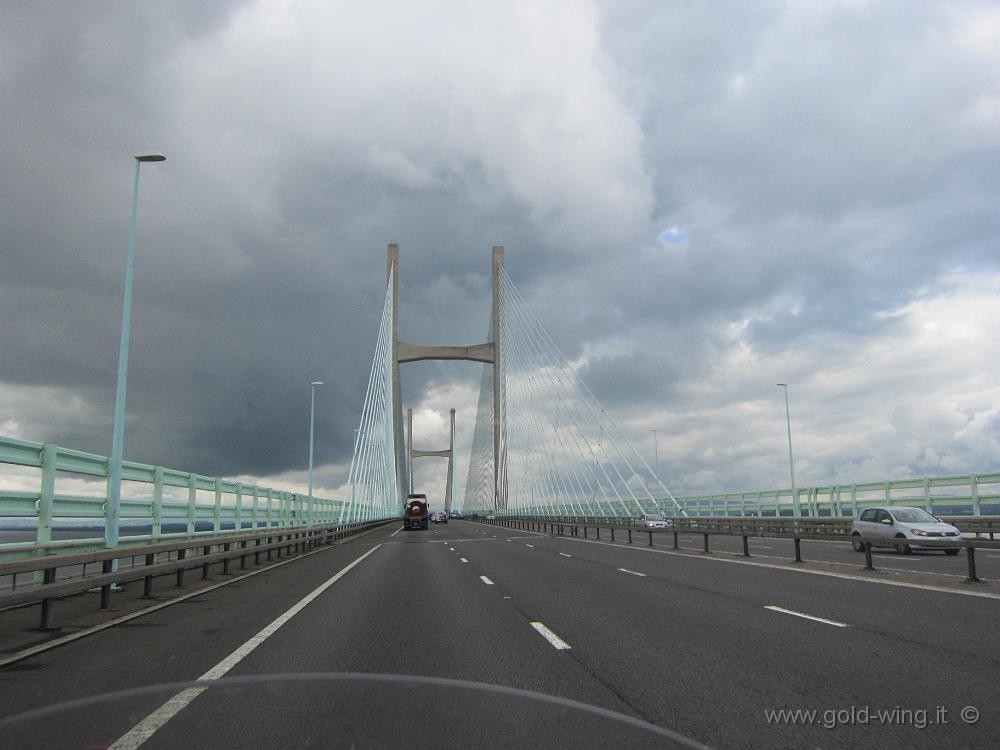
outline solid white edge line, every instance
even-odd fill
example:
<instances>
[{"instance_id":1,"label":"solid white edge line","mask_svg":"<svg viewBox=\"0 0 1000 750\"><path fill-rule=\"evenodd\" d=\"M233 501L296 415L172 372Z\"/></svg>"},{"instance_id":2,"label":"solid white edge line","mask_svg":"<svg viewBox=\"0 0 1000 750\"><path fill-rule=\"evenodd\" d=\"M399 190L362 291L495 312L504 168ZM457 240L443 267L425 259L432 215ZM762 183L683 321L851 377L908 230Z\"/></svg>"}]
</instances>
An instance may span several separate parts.
<instances>
[{"instance_id":1,"label":"solid white edge line","mask_svg":"<svg viewBox=\"0 0 1000 750\"><path fill-rule=\"evenodd\" d=\"M399 528L389 536L391 537L389 538L393 537L401 531L404 527L402 526Z\"/></svg>"},{"instance_id":2,"label":"solid white edge line","mask_svg":"<svg viewBox=\"0 0 1000 750\"><path fill-rule=\"evenodd\" d=\"M481 579L484 584L489 585L494 585L494 582L487 577L485 576L480 576Z\"/></svg>"},{"instance_id":3,"label":"solid white edge line","mask_svg":"<svg viewBox=\"0 0 1000 750\"><path fill-rule=\"evenodd\" d=\"M346 566L287 610L225 658L202 675L198 680L216 680L222 677L282 626L351 570L379 548L382 544L378 544ZM141 745L199 695L208 688L196 687L183 690L171 698L162 706L150 714L110 746L108 750L133 750Z\"/></svg>"},{"instance_id":4,"label":"solid white edge line","mask_svg":"<svg viewBox=\"0 0 1000 750\"><path fill-rule=\"evenodd\" d=\"M787 614L805 619L819 622L837 627L849 627L848 624L792 610L787 609L773 605L765 605L764 608L773 611Z\"/></svg>"},{"instance_id":5,"label":"solid white edge line","mask_svg":"<svg viewBox=\"0 0 1000 750\"><path fill-rule=\"evenodd\" d=\"M0 659L0 667L2 667L61 646L171 606L242 580L300 560L310 556L341 547L342 541L312 551L300 554L205 587L184 595L169 599L148 607L99 624L91 627L20 651ZM380 530L380 526L347 539L353 541Z\"/></svg>"},{"instance_id":6,"label":"solid white edge line","mask_svg":"<svg viewBox=\"0 0 1000 750\"><path fill-rule=\"evenodd\" d=\"M541 622L537 621L530 622L532 627L550 643L556 650L571 650L571 646L562 639Z\"/></svg>"}]
</instances>

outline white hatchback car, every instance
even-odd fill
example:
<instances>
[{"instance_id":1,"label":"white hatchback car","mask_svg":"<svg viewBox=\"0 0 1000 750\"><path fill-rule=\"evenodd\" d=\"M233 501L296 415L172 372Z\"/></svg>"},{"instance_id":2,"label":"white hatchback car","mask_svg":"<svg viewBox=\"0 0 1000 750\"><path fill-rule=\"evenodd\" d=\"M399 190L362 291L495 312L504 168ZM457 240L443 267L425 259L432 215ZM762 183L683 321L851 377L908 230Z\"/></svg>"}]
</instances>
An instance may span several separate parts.
<instances>
[{"instance_id":1,"label":"white hatchback car","mask_svg":"<svg viewBox=\"0 0 1000 750\"><path fill-rule=\"evenodd\" d=\"M906 554L911 553L913 547L925 546L929 549L941 549L948 555L957 555L961 548L935 545L921 545L921 541L930 539L961 538L961 532L956 527L944 522L922 509L914 507L872 507L861 511L852 526L852 546L857 551L864 551L864 540L871 541L873 547L895 547L898 552Z\"/></svg>"},{"instance_id":2,"label":"white hatchback car","mask_svg":"<svg viewBox=\"0 0 1000 750\"><path fill-rule=\"evenodd\" d=\"M637 527L650 529L655 528L662 529L671 528L672 522L657 514L650 514L646 513L639 516L634 520Z\"/></svg>"}]
</instances>

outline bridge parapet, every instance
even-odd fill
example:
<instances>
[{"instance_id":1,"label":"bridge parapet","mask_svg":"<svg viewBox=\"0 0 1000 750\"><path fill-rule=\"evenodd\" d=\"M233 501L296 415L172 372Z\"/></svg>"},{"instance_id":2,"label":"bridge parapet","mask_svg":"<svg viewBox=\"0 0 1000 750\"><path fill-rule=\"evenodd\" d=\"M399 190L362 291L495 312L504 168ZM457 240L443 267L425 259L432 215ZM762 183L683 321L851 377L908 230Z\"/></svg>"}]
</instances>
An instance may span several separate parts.
<instances>
[{"instance_id":1,"label":"bridge parapet","mask_svg":"<svg viewBox=\"0 0 1000 750\"><path fill-rule=\"evenodd\" d=\"M68 549L95 549L104 546L106 538L108 458L58 446L0 436L0 466L40 469L38 476L4 477L5 486L0 486L0 530L35 533L33 542L8 542L0 544L0 559L52 554ZM157 466L124 461L122 477L128 491L139 487L142 497L122 497L121 514L125 533L120 543L146 543L191 537L216 535L227 530L304 526L308 502L307 495ZM318 525L338 521L345 501L315 498L314 520ZM60 527L73 532L77 538L53 539L53 533ZM57 492L57 484L69 483L73 493ZM34 484L37 489L11 489L15 482L20 488ZM91 530L95 536L80 536Z\"/></svg>"}]
</instances>

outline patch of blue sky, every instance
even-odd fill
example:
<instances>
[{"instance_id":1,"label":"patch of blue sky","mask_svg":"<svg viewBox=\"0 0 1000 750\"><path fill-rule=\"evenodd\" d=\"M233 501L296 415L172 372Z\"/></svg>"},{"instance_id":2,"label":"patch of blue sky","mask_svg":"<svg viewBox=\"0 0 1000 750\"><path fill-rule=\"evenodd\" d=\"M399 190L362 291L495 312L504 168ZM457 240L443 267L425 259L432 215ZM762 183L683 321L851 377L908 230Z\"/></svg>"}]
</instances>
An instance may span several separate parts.
<instances>
[{"instance_id":1,"label":"patch of blue sky","mask_svg":"<svg viewBox=\"0 0 1000 750\"><path fill-rule=\"evenodd\" d=\"M686 241L688 237L687 231L680 227L675 225L663 230L658 236L659 241L666 245L677 245Z\"/></svg>"}]
</instances>

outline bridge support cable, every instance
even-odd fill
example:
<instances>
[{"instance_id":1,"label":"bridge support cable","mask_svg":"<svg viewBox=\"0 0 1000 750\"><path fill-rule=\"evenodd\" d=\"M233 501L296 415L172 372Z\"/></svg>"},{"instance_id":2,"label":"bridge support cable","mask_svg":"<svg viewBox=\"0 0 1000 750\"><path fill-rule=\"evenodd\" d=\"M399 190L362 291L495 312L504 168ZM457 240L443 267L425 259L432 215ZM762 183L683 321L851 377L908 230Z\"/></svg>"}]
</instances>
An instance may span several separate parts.
<instances>
[{"instance_id":1,"label":"bridge support cable","mask_svg":"<svg viewBox=\"0 0 1000 750\"><path fill-rule=\"evenodd\" d=\"M534 484L540 478L545 490L545 500L537 512L549 513L548 508L557 507L560 515L594 515L584 508L580 499L586 497L595 497L599 489L607 501L607 495L587 470L574 463L567 472L559 458L574 449L566 444L559 422L559 410L557 406L553 424L543 424L538 420L535 409L521 409L508 415L508 420L516 420L515 428L509 431L508 440L513 454L533 462L543 469L523 475L533 491L530 496L520 492L516 494L519 503L526 498L528 507L538 507L534 501ZM533 379L522 377L509 377L507 390L514 395L514 401L523 404L535 404L550 396L541 390ZM519 359L522 354L519 343L512 343L510 349L512 358Z\"/></svg>"},{"instance_id":2,"label":"bridge support cable","mask_svg":"<svg viewBox=\"0 0 1000 750\"><path fill-rule=\"evenodd\" d=\"M359 427L356 433L349 482L351 490L351 501L342 508L340 521L361 521L388 517L400 513L400 479L398 475L397 448L399 440L396 431L399 422L394 415L395 369L393 359L392 329L394 318L393 276L390 272L378 337Z\"/></svg>"},{"instance_id":3,"label":"bridge support cable","mask_svg":"<svg viewBox=\"0 0 1000 750\"><path fill-rule=\"evenodd\" d=\"M534 427L532 435L534 446L545 446L545 454L533 457L544 469L541 474L566 515L620 515L627 512L625 508L614 508L606 489L612 479L605 474L605 484L600 483L597 471L591 472L584 461L565 462L565 456L587 455L581 444L570 415L562 416L562 403L557 403L554 412L550 412L550 421L542 425L535 415L540 412L535 409L520 409L516 413L521 415L528 414L530 422ZM540 404L552 401L554 393L553 383L547 377L547 367L536 370L542 377L526 377L520 368L515 369L516 374L508 379L508 389L518 395L520 404ZM523 361L535 351L526 353L523 348L526 343L511 336L510 350L512 361ZM605 502L603 507L597 498L598 492ZM585 498L591 498L587 506L582 503Z\"/></svg>"},{"instance_id":4,"label":"bridge support cable","mask_svg":"<svg viewBox=\"0 0 1000 750\"><path fill-rule=\"evenodd\" d=\"M509 513L609 516L656 512L683 515L683 510L590 391L538 321L501 265L495 275L499 293L498 324L490 327L502 341L497 358L496 377L502 377L502 466L497 475L504 479L506 507L494 509ZM489 475L485 428L495 422L487 395L494 392L484 375L464 506L470 509L485 509L487 493L483 480Z\"/></svg>"},{"instance_id":5,"label":"bridge support cable","mask_svg":"<svg viewBox=\"0 0 1000 750\"><path fill-rule=\"evenodd\" d=\"M554 356L552 360L564 364L562 369L583 396L580 402L590 405L590 414L594 414L594 407L600 408L602 423L602 432L606 420L611 444L633 477L650 478L660 498L655 500L643 482L642 492L635 493L646 500L653 499L653 509L669 514L687 515L684 510L673 495L651 469L646 461L631 443L613 420L607 417L606 413L592 393L558 349L547 332L531 311L517 290L504 274L510 287L510 292L520 300L519 309L523 311L533 324L533 328L537 331L543 342ZM637 468L632 468L633 462Z\"/></svg>"}]
</instances>

